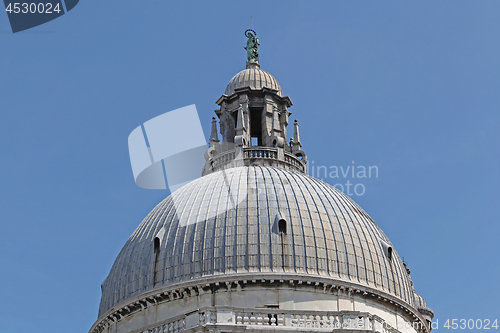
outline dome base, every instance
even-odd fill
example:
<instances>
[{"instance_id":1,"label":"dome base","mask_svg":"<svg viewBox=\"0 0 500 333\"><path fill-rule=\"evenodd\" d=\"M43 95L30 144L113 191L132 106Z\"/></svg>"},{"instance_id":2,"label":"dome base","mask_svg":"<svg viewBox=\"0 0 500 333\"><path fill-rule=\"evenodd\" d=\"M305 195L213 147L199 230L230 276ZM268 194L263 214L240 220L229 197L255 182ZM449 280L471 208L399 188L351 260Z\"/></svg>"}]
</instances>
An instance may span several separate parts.
<instances>
[{"instance_id":1,"label":"dome base","mask_svg":"<svg viewBox=\"0 0 500 333\"><path fill-rule=\"evenodd\" d=\"M225 332L260 331L285 331L308 332L312 330L329 332L337 330L359 332L373 331L398 332L428 332L425 319L413 308L407 304L402 303L388 295L374 290L358 289L351 284L317 282L313 280L303 281L284 276L279 280L270 280L255 275L247 280L220 281L201 284L201 281L192 281L195 286L167 290L157 289L141 296L103 315L93 326L89 333L113 332L118 333L200 332L211 331Z\"/></svg>"}]
</instances>

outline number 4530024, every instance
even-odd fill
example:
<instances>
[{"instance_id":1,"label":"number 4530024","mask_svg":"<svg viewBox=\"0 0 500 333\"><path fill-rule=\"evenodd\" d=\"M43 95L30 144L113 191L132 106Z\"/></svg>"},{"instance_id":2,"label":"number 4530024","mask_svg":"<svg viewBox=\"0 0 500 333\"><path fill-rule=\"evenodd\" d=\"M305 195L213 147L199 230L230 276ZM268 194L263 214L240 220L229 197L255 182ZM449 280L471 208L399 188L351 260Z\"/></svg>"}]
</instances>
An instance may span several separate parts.
<instances>
[{"instance_id":1,"label":"number 4530024","mask_svg":"<svg viewBox=\"0 0 500 333\"><path fill-rule=\"evenodd\" d=\"M47 4L39 3L9 3L6 9L7 12L16 14L21 13L25 14L28 13L34 14L35 13L44 14L60 13L61 10L58 2L54 7L52 3L45 3Z\"/></svg>"},{"instance_id":2,"label":"number 4530024","mask_svg":"<svg viewBox=\"0 0 500 333\"><path fill-rule=\"evenodd\" d=\"M497 318L493 322L489 319L476 319L478 320L471 319L465 320L467 319L447 319L443 326L448 329L498 329Z\"/></svg>"}]
</instances>

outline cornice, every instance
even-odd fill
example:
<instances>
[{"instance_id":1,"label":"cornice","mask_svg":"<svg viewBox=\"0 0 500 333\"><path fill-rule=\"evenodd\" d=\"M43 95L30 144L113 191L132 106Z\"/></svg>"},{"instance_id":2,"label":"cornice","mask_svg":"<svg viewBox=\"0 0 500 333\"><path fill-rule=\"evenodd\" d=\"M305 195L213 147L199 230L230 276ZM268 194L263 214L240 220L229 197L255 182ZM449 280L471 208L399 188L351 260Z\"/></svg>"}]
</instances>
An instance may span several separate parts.
<instances>
[{"instance_id":1,"label":"cornice","mask_svg":"<svg viewBox=\"0 0 500 333\"><path fill-rule=\"evenodd\" d=\"M332 293L338 292L350 296L355 294L397 310L412 322L420 322L429 333L425 318L412 305L397 297L378 289L344 280L311 275L305 276L299 274L253 273L228 274L199 278L160 286L131 297L114 306L99 317L88 333L100 333L105 327L130 315L151 306L155 306L159 303L167 302L187 297L191 297L213 292L220 289L224 288L228 291L242 285L264 285L268 287L274 284L278 287L292 286L297 289L302 286L315 288L317 292Z\"/></svg>"}]
</instances>

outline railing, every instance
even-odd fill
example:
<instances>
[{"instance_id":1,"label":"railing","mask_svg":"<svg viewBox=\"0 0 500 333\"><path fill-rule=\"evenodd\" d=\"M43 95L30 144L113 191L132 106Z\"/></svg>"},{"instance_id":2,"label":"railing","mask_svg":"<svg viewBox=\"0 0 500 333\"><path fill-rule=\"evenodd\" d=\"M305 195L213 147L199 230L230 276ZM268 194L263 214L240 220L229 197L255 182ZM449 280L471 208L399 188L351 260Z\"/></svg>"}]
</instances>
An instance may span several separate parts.
<instances>
[{"instance_id":1,"label":"railing","mask_svg":"<svg viewBox=\"0 0 500 333\"><path fill-rule=\"evenodd\" d=\"M287 152L285 152L285 162L288 164L292 165L297 168L301 170L301 172L306 173L305 165L303 164L299 158L292 154Z\"/></svg>"},{"instance_id":2,"label":"railing","mask_svg":"<svg viewBox=\"0 0 500 333\"><path fill-rule=\"evenodd\" d=\"M284 151L282 157L280 158L277 148L257 147L250 147L246 148L242 148L243 156L236 156L236 150L225 151L215 156L208 160L208 167L205 173L206 174L238 166L249 166L253 165L266 166L274 166L306 173L306 168L304 163L296 156L288 152Z\"/></svg>"},{"instance_id":3,"label":"railing","mask_svg":"<svg viewBox=\"0 0 500 333\"><path fill-rule=\"evenodd\" d=\"M263 325L296 328L300 331L310 329L348 330L352 330L383 333L396 333L400 331L391 326L381 318L368 312L352 311L309 311L274 309L247 309L229 308L225 309L211 308L204 308L196 312L169 322L165 322L152 328L151 327L140 331L142 333L178 333L184 331L197 331L196 327L201 327L209 325L222 325L227 329L227 325L234 326L259 326Z\"/></svg>"},{"instance_id":4,"label":"railing","mask_svg":"<svg viewBox=\"0 0 500 333\"><path fill-rule=\"evenodd\" d=\"M153 328L151 328L144 330L141 329L138 333L178 333L184 331L185 331L186 327L185 326L185 319L183 318L181 319L172 321L165 323L164 323Z\"/></svg>"},{"instance_id":5,"label":"railing","mask_svg":"<svg viewBox=\"0 0 500 333\"><path fill-rule=\"evenodd\" d=\"M221 153L221 154L216 156L210 160L211 166L211 168L215 169L227 164L235 159L235 151L233 150L229 151Z\"/></svg>"},{"instance_id":6,"label":"railing","mask_svg":"<svg viewBox=\"0 0 500 333\"><path fill-rule=\"evenodd\" d=\"M257 158L274 159L278 159L277 149L273 148L243 148L244 156L246 158Z\"/></svg>"}]
</instances>

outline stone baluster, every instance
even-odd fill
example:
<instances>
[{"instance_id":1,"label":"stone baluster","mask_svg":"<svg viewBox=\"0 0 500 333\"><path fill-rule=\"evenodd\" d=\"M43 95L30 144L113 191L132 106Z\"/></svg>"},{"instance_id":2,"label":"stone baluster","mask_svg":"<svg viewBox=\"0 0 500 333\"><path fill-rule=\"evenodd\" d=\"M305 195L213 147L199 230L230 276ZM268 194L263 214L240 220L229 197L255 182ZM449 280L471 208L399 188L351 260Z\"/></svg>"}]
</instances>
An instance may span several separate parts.
<instances>
[{"instance_id":1,"label":"stone baluster","mask_svg":"<svg viewBox=\"0 0 500 333\"><path fill-rule=\"evenodd\" d=\"M324 316L324 321L325 327L331 328L332 326L331 327L332 322L329 316Z\"/></svg>"},{"instance_id":2,"label":"stone baluster","mask_svg":"<svg viewBox=\"0 0 500 333\"><path fill-rule=\"evenodd\" d=\"M321 328L325 327L325 321L324 321L322 316L316 316L316 318L315 323L317 328Z\"/></svg>"}]
</instances>

